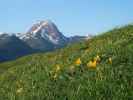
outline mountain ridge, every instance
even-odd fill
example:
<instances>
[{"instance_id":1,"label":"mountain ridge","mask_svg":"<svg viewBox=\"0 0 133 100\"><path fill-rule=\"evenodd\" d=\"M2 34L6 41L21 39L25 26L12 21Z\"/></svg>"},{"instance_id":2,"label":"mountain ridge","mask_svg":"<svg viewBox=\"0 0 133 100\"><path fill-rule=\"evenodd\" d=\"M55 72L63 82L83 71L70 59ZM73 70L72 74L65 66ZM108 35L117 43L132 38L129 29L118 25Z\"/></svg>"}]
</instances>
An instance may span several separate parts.
<instances>
[{"instance_id":1,"label":"mountain ridge","mask_svg":"<svg viewBox=\"0 0 133 100\"><path fill-rule=\"evenodd\" d=\"M86 38L85 36L84 38L79 36L80 37L75 36L77 37L67 37L62 34L64 33L61 33L57 27L52 21L48 20L44 21L40 21L37 23L33 24L33 26L25 33L0 33L0 42L4 44L3 45L6 45L1 41L8 41L8 39L6 38L2 38L2 36L6 36L10 37L10 39L15 39L11 37L13 37L17 38L19 40L18 43L15 42L11 44L12 46L14 45L20 44L22 45L21 49L28 48L30 49L28 50L27 50L29 53L30 54L34 52L32 51L37 52L44 52L53 51L57 49L63 48L64 47L68 44L80 41L81 40L87 39ZM20 53L13 54L15 53L12 53L9 52L9 55L12 57L6 57L6 54L5 57L10 60L10 58L20 57L19 56L19 55L23 54L23 56L26 55L22 53L22 50L18 51ZM7 48L2 52L6 52L10 50L10 49L7 45ZM0 54L0 55L0 59L4 59L3 58L2 54ZM13 51L17 50L17 45L15 48L15 45L13 50L15 50ZM2 46L0 47L2 50ZM11 40L13 41L15 40ZM30 50L31 52L29 52ZM18 56L16 55L18 54ZM3 60L0 60L1 61Z\"/></svg>"}]
</instances>

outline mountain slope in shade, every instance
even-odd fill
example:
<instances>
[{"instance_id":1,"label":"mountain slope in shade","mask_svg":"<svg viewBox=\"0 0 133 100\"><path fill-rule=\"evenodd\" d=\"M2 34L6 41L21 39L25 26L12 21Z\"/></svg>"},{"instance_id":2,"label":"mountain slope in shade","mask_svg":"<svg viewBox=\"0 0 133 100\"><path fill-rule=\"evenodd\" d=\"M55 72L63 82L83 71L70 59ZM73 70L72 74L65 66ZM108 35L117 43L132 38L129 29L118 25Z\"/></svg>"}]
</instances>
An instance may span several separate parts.
<instances>
[{"instance_id":1,"label":"mountain slope in shade","mask_svg":"<svg viewBox=\"0 0 133 100\"><path fill-rule=\"evenodd\" d=\"M4 33L0 35L0 61L4 61L7 60L14 59L21 56L26 55L33 52L33 50L26 44L21 40L14 35L11 35Z\"/></svg>"}]
</instances>

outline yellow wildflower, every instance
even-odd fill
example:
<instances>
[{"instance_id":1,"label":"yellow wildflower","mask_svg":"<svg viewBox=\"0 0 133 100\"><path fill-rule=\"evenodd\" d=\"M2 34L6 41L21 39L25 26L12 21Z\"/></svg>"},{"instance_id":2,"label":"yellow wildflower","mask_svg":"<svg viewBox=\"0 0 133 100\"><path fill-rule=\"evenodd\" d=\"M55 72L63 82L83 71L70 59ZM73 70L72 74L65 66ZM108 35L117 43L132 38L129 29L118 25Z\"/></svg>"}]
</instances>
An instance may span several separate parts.
<instances>
[{"instance_id":1,"label":"yellow wildflower","mask_svg":"<svg viewBox=\"0 0 133 100\"><path fill-rule=\"evenodd\" d=\"M58 74L61 69L60 65L56 65L56 68L54 72L52 71L50 71L51 75L53 72L53 76L52 74L54 80L55 79L56 79L58 75Z\"/></svg>"},{"instance_id":2,"label":"yellow wildflower","mask_svg":"<svg viewBox=\"0 0 133 100\"><path fill-rule=\"evenodd\" d=\"M75 71L75 66L70 66L69 71L70 74L73 74Z\"/></svg>"},{"instance_id":3,"label":"yellow wildflower","mask_svg":"<svg viewBox=\"0 0 133 100\"><path fill-rule=\"evenodd\" d=\"M108 60L111 65L112 63L112 58L110 56Z\"/></svg>"},{"instance_id":4,"label":"yellow wildflower","mask_svg":"<svg viewBox=\"0 0 133 100\"><path fill-rule=\"evenodd\" d=\"M53 77L55 80L57 77L57 73L55 73Z\"/></svg>"},{"instance_id":5,"label":"yellow wildflower","mask_svg":"<svg viewBox=\"0 0 133 100\"><path fill-rule=\"evenodd\" d=\"M94 59L95 60L98 62L100 61L100 58L98 54Z\"/></svg>"},{"instance_id":6,"label":"yellow wildflower","mask_svg":"<svg viewBox=\"0 0 133 100\"><path fill-rule=\"evenodd\" d=\"M94 61L90 61L87 63L87 67L92 68L96 68L97 62L95 59Z\"/></svg>"},{"instance_id":7,"label":"yellow wildflower","mask_svg":"<svg viewBox=\"0 0 133 100\"><path fill-rule=\"evenodd\" d=\"M80 58L78 58L75 63L76 65L80 65L81 63L81 62Z\"/></svg>"},{"instance_id":8,"label":"yellow wildflower","mask_svg":"<svg viewBox=\"0 0 133 100\"><path fill-rule=\"evenodd\" d=\"M23 91L23 88L18 88L20 89L16 89L18 90L15 92L20 93Z\"/></svg>"},{"instance_id":9,"label":"yellow wildflower","mask_svg":"<svg viewBox=\"0 0 133 100\"><path fill-rule=\"evenodd\" d=\"M61 69L59 65L56 65L56 72L60 71L60 69Z\"/></svg>"}]
</instances>

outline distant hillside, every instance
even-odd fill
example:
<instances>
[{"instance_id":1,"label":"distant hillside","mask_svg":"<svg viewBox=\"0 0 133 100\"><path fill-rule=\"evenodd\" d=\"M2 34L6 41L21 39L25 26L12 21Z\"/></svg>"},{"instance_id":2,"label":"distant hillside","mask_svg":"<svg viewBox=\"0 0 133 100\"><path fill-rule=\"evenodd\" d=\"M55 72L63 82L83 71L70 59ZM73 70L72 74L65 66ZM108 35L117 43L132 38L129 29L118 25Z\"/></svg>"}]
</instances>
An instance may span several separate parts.
<instances>
[{"instance_id":1,"label":"distant hillside","mask_svg":"<svg viewBox=\"0 0 133 100\"><path fill-rule=\"evenodd\" d=\"M70 45L63 49L50 53L43 54L43 53L32 55L10 62L0 64L0 73L1 71L0 78L0 98L3 100L10 100L14 99L19 100L132 100L133 98L133 25L129 25L124 27L112 30L92 38L83 42L78 43Z\"/></svg>"},{"instance_id":2,"label":"distant hillside","mask_svg":"<svg viewBox=\"0 0 133 100\"><path fill-rule=\"evenodd\" d=\"M13 35L11 35L4 33L0 35L0 63L1 61L12 60L18 57L33 53L35 51L26 44L15 36Z\"/></svg>"}]
</instances>

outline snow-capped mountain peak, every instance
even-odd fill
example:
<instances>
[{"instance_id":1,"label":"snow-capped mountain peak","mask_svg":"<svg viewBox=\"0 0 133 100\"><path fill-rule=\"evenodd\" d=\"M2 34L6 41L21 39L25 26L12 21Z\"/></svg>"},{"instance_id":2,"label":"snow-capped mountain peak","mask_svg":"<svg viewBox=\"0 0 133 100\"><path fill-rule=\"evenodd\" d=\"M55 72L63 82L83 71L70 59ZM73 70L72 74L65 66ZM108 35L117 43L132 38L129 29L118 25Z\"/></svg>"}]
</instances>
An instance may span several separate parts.
<instances>
[{"instance_id":1,"label":"snow-capped mountain peak","mask_svg":"<svg viewBox=\"0 0 133 100\"><path fill-rule=\"evenodd\" d=\"M17 33L16 36L20 38L18 39L20 39L27 43L30 47L34 49L38 49L43 50L47 48L51 48L52 51L55 48L59 48L64 46L68 44L68 43L72 43L77 41L82 40L85 38L83 37L69 37L69 38L64 36L58 29L56 25L51 21L50 20L46 20L44 21L38 21L37 23L33 24L33 26L25 33Z\"/></svg>"},{"instance_id":2,"label":"snow-capped mountain peak","mask_svg":"<svg viewBox=\"0 0 133 100\"><path fill-rule=\"evenodd\" d=\"M48 20L44 21L40 21L34 24L33 25L28 31L28 32L21 34L23 33L18 33L16 36L20 38L22 40L23 40L33 47L33 43L38 43L38 45L42 46L40 47L44 46L41 44L46 44L46 42L50 43L50 44L55 46L56 49L56 45L58 47L65 45L63 44L66 44L67 40L67 37L66 37L59 31L57 27L52 21Z\"/></svg>"}]
</instances>

